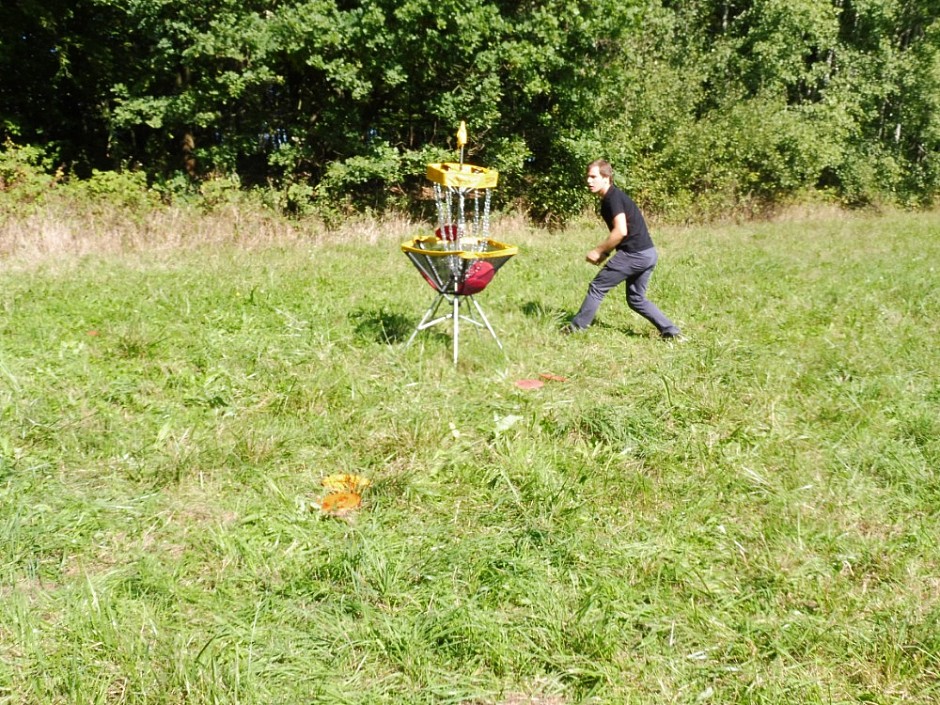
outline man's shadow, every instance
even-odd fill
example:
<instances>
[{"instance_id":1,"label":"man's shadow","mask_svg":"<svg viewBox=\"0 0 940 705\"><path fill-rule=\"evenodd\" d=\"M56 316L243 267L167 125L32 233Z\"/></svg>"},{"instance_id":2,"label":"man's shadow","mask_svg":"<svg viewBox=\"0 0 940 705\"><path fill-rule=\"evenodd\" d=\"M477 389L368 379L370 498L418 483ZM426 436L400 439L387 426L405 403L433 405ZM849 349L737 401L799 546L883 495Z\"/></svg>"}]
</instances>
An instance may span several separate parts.
<instances>
[{"instance_id":1,"label":"man's shadow","mask_svg":"<svg viewBox=\"0 0 940 705\"><path fill-rule=\"evenodd\" d=\"M551 307L545 306L542 302L536 301L527 301L522 306L522 311L524 315L531 318L535 318L553 321L561 325L568 321L575 313L567 309Z\"/></svg>"},{"instance_id":2,"label":"man's shadow","mask_svg":"<svg viewBox=\"0 0 940 705\"><path fill-rule=\"evenodd\" d=\"M525 316L547 321L560 330L573 318L576 312L565 308L549 307L538 301L527 301L522 306L522 311ZM592 323L589 328L603 330L616 330L627 336L634 337L644 337L643 333L630 326L620 326L608 324L598 316Z\"/></svg>"}]
</instances>

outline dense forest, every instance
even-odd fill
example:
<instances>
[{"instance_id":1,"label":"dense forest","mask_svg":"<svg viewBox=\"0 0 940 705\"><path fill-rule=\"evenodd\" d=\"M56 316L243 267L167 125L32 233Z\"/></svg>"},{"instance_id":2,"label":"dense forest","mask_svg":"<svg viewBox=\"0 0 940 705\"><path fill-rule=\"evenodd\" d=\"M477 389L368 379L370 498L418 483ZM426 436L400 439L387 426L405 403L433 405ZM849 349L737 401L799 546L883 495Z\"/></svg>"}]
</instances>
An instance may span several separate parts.
<instances>
[{"instance_id":1,"label":"dense forest","mask_svg":"<svg viewBox=\"0 0 940 705\"><path fill-rule=\"evenodd\" d=\"M559 222L584 207L583 167L601 155L615 163L619 181L650 209L679 216L756 209L819 195L851 206L878 202L922 207L940 194L940 0L516 0L4 0L0 14L0 160L27 153L35 166L67 183L109 173L135 173L170 198L220 180L238 189L264 189L285 211L330 213L406 206L421 189L425 163L453 158L456 125L465 119L470 132L467 160L501 170L501 197L543 222ZM0 169L0 188L11 188L16 178Z\"/></svg>"}]
</instances>

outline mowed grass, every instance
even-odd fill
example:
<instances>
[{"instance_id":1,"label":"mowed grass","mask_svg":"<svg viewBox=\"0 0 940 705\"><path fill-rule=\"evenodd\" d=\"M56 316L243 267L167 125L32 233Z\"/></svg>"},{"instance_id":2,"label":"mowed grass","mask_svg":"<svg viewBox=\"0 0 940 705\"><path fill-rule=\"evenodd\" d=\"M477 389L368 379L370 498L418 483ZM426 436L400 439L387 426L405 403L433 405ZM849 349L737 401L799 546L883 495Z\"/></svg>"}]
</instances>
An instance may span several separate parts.
<instances>
[{"instance_id":1,"label":"mowed grass","mask_svg":"<svg viewBox=\"0 0 940 705\"><path fill-rule=\"evenodd\" d=\"M505 347L504 355L485 331L462 327L459 365L452 364L450 329L440 325L403 345L434 295L391 239L134 251L6 261L0 282L0 703L439 703L567 705L571 703L934 703L940 700L940 275L940 214L830 217L745 225L655 229L661 258L649 296L683 327L687 343L663 343L615 290L587 334L562 338L557 329L577 308L594 270L582 258L603 236L598 220L555 234L521 228L493 234L522 248L478 298ZM340 471L372 479L360 511L341 519L320 514L321 477ZM526 392L514 383L544 373L566 378Z\"/></svg>"}]
</instances>

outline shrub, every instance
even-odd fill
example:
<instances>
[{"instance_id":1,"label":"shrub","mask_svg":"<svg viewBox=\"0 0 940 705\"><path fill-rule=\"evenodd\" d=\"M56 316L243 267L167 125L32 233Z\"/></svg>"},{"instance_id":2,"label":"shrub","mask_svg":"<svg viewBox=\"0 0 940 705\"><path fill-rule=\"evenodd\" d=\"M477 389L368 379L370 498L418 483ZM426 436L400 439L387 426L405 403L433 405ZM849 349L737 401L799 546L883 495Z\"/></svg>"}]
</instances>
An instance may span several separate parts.
<instances>
[{"instance_id":1,"label":"shrub","mask_svg":"<svg viewBox=\"0 0 940 705\"><path fill-rule=\"evenodd\" d=\"M27 145L18 145L7 139L0 151L0 194L10 201L22 203L31 203L39 200L62 180L62 170L52 170L43 148Z\"/></svg>"}]
</instances>

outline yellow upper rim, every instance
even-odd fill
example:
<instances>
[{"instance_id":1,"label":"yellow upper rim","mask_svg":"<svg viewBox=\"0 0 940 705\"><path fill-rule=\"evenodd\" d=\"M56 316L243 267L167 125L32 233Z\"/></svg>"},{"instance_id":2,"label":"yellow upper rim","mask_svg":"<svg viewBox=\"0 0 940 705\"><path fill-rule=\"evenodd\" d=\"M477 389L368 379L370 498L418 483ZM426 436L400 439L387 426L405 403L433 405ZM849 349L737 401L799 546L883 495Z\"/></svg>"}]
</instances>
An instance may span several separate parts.
<instances>
[{"instance_id":1,"label":"yellow upper rim","mask_svg":"<svg viewBox=\"0 0 940 705\"><path fill-rule=\"evenodd\" d=\"M463 188L472 188L483 189L496 187L498 180L498 171L468 164L446 163L427 164L427 178L431 181L444 186Z\"/></svg>"}]
</instances>

